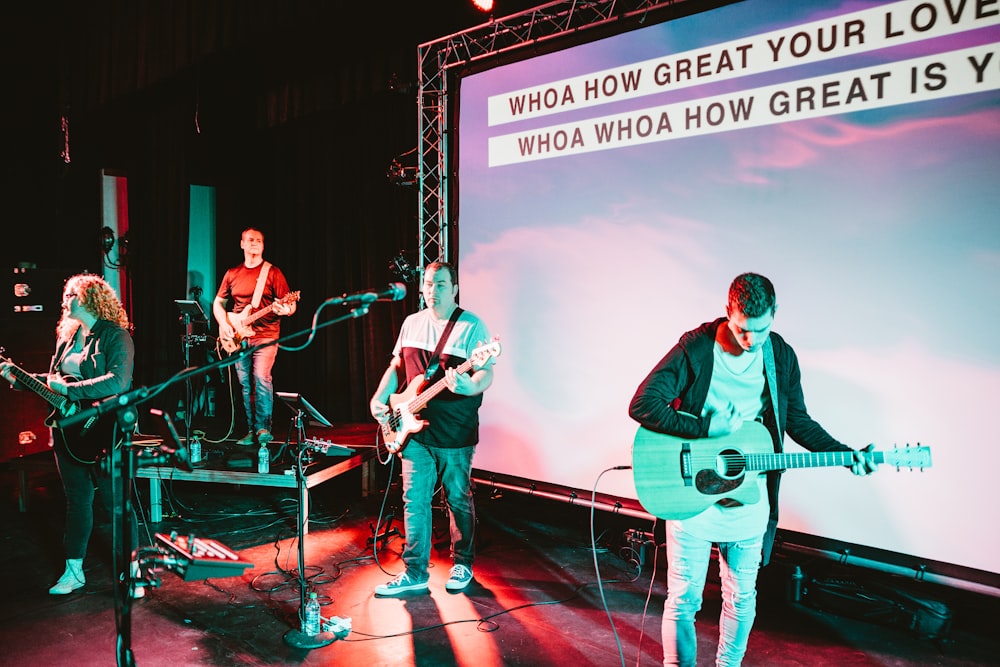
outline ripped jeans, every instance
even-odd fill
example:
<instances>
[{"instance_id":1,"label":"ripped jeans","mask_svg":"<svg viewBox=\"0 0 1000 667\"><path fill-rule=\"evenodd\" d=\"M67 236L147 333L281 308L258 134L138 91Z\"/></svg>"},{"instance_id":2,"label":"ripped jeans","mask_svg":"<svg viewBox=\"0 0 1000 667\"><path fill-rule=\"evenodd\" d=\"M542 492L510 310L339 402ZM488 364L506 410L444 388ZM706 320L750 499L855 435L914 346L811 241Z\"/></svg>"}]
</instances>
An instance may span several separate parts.
<instances>
[{"instance_id":1,"label":"ripped jeans","mask_svg":"<svg viewBox=\"0 0 1000 667\"><path fill-rule=\"evenodd\" d=\"M694 537L686 532L673 520L667 523L668 592L662 619L662 637L665 666L696 667L697 638L695 628L695 614L700 611L713 542ZM720 632L716 661L717 667L738 667L742 661L756 613L756 582L762 556L763 535L750 539L718 544L722 599L722 608L719 626Z\"/></svg>"}]
</instances>

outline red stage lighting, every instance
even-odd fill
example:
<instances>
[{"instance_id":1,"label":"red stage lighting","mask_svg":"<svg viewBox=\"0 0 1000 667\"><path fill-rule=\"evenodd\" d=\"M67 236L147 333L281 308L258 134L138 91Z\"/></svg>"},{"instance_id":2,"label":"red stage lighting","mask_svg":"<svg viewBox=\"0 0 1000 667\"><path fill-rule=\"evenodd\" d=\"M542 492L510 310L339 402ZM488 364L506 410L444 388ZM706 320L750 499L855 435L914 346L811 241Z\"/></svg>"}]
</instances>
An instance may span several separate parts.
<instances>
[{"instance_id":1,"label":"red stage lighting","mask_svg":"<svg viewBox=\"0 0 1000 667\"><path fill-rule=\"evenodd\" d=\"M474 6L481 11L486 12L490 12L494 9L494 4L493 0L471 0Z\"/></svg>"}]
</instances>

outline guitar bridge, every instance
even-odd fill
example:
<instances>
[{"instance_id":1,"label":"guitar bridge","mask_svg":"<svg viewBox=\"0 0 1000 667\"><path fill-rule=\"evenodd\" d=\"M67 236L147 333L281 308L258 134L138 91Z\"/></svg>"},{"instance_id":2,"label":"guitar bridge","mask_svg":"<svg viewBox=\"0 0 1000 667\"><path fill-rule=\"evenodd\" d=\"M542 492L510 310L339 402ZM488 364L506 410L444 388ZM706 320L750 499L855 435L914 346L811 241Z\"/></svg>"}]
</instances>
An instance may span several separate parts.
<instances>
[{"instance_id":1,"label":"guitar bridge","mask_svg":"<svg viewBox=\"0 0 1000 667\"><path fill-rule=\"evenodd\" d=\"M693 477L691 461L691 447L690 442L683 442L679 454L679 468L684 486L689 487L693 485Z\"/></svg>"}]
</instances>

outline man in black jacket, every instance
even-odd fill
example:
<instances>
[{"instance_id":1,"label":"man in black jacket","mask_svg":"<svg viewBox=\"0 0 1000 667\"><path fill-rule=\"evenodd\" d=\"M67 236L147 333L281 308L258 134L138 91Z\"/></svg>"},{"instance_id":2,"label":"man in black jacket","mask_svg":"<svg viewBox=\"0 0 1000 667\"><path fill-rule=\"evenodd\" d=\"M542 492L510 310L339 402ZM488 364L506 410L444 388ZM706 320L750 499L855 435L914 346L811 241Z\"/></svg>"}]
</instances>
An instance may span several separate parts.
<instances>
[{"instance_id":1,"label":"man in black jacket","mask_svg":"<svg viewBox=\"0 0 1000 667\"><path fill-rule=\"evenodd\" d=\"M738 431L745 421L760 421L769 429L775 452L781 452L784 433L811 451L853 451L852 473L863 476L877 469L870 450L853 450L834 438L807 414L796 353L778 334L770 332L777 306L772 282L760 274L746 273L737 277L730 286L726 316L685 333L642 382L630 404L630 416L648 430L685 438L724 436ZM666 521L668 565L668 596L665 602L662 627L665 665L695 666L697 641L694 620L700 606L713 543L719 547L723 599L717 665L741 665L755 614L758 567L768 562L777 526L779 473L773 472L746 483L759 483L763 502L744 504L726 497L689 519Z\"/></svg>"}]
</instances>

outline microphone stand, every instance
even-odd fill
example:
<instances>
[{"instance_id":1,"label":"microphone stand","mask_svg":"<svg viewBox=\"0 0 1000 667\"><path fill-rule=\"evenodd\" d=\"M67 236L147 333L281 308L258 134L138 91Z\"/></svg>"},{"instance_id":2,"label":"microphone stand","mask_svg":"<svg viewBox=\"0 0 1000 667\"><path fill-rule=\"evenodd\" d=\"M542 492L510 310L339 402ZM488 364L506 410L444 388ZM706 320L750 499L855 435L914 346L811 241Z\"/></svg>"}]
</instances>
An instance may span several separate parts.
<instances>
[{"instance_id":1,"label":"microphone stand","mask_svg":"<svg viewBox=\"0 0 1000 667\"><path fill-rule=\"evenodd\" d=\"M300 604L299 614L300 628L293 628L287 631L283 637L286 644L294 648L311 649L326 646L334 642L338 637L332 632L321 631L315 635L307 634L304 630L307 585L304 547L305 533L305 525L308 520L306 508L307 504L304 467L309 463L308 455L311 448L306 441L305 418L306 410L298 403L293 410L292 427L296 433L298 449L295 458L294 470L297 484L298 499L297 510L297 561ZM314 412L317 418L322 416ZM324 417L322 421L329 423Z\"/></svg>"},{"instance_id":2,"label":"microphone stand","mask_svg":"<svg viewBox=\"0 0 1000 667\"><path fill-rule=\"evenodd\" d=\"M116 546L115 552L126 564L118 576L120 583L116 583L116 598L120 595L120 613L116 658L119 667L135 667L134 656L131 649L131 590L135 584L131 567L131 553L125 553L132 540L130 513L133 509L132 484L135 473L135 457L132 447L131 435L138 420L137 406L153 398L178 382L185 382L196 375L234 364L252 352L254 348L244 348L228 356L201 367L189 367L153 387L143 387L99 401L70 415L55 417L55 426L64 429L114 411L123 435L122 449L113 448L109 458L109 472L112 476L113 505L122 509L121 543ZM345 314L258 346L263 347L280 344L306 334L313 335L317 330L368 314L370 303L362 303ZM289 642L295 641L305 649L327 645L337 638L330 632L310 637L298 631L298 636L290 632ZM301 499L306 491L300 463L295 467L300 496L298 525L303 526ZM345 303L343 298L332 298L321 304L317 311L328 305ZM304 586L300 586L300 615L304 617ZM300 578L304 577L303 567L302 542L301 538L299 542L300 556ZM182 456L188 461L188 443L184 442ZM114 475L116 469L121 469L116 484Z\"/></svg>"},{"instance_id":3,"label":"microphone stand","mask_svg":"<svg viewBox=\"0 0 1000 667\"><path fill-rule=\"evenodd\" d=\"M187 369L191 367L191 348L200 343L204 343L207 339L207 335L194 335L194 322L208 322L197 300L203 291L200 287L195 286L190 291L195 301L175 301L180 309L182 314L181 320L184 326L183 344L184 368ZM191 377L187 376L184 383L184 442L189 444L191 435L193 419L196 408L196 402ZM198 320L193 319L192 314L197 314Z\"/></svg>"},{"instance_id":4,"label":"microphone stand","mask_svg":"<svg viewBox=\"0 0 1000 667\"><path fill-rule=\"evenodd\" d=\"M253 347L242 348L225 357L200 367L188 367L161 383L150 387L144 386L125 393L92 403L90 407L82 408L70 415L55 417L55 424L63 429L83 423L93 417L98 417L112 411L116 411L130 405L137 405L153 398L178 382L183 382L202 373L208 374L215 370L230 366L249 355L253 350L282 344L307 334L313 335L317 330L351 319L357 318L367 314L370 305L366 303L352 310L348 313L305 329ZM329 300L320 307L330 304ZM299 351L303 346L291 351Z\"/></svg>"},{"instance_id":5,"label":"microphone stand","mask_svg":"<svg viewBox=\"0 0 1000 667\"><path fill-rule=\"evenodd\" d=\"M313 635L308 634L304 631L307 583L305 569L304 543L306 515L306 495L307 491L305 481L303 455L309 450L301 444L295 458L296 462L294 468L297 484L298 499L297 508L297 562L300 605L298 616L300 623L300 628L291 627L283 636L285 643L291 647L303 649L311 649L324 647L336 641L337 637L334 633L322 631L322 620L319 634Z\"/></svg>"},{"instance_id":6,"label":"microphone stand","mask_svg":"<svg viewBox=\"0 0 1000 667\"><path fill-rule=\"evenodd\" d=\"M190 436L193 413L193 389L191 379L189 378L184 382L185 400L184 424L185 430L185 444L190 443ZM184 368L191 368L190 359L190 350L193 343L193 327L191 317L188 312L184 312L182 317L185 329L184 342L183 346L184 350Z\"/></svg>"},{"instance_id":7,"label":"microphone stand","mask_svg":"<svg viewBox=\"0 0 1000 667\"><path fill-rule=\"evenodd\" d=\"M108 472L112 481L113 506L121 511L119 530L115 532L115 542L112 561L116 577L115 588L116 617L118 630L116 659L118 667L134 667L135 662L131 647L131 624L132 590L135 584L131 565L133 554L130 548L133 538L131 517L133 512L132 482L135 474L136 462L132 444L132 434L138 419L138 413L132 405L118 411L116 417L118 426L123 436L121 447L112 447L108 462Z\"/></svg>"}]
</instances>

